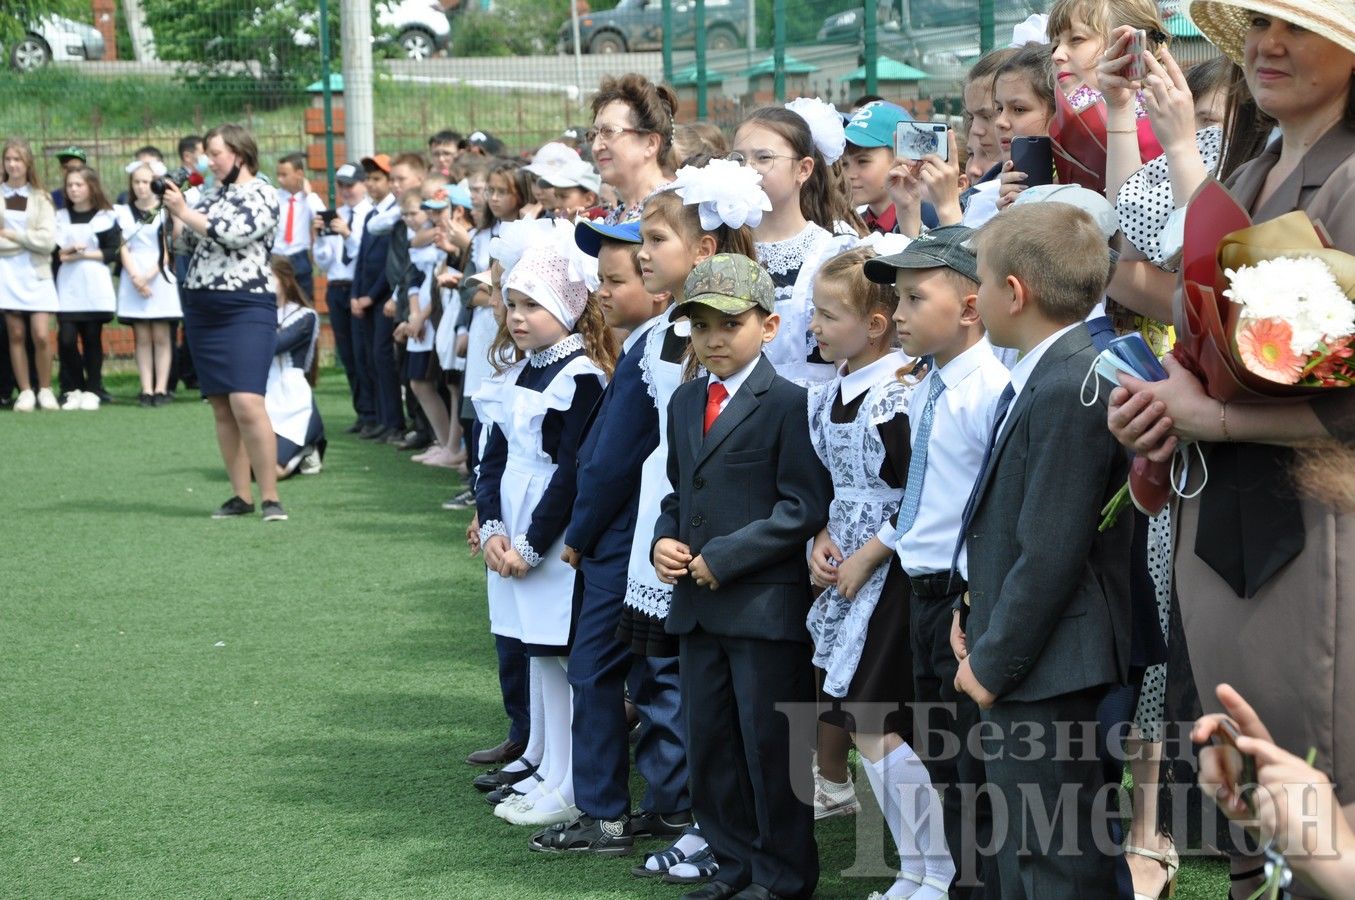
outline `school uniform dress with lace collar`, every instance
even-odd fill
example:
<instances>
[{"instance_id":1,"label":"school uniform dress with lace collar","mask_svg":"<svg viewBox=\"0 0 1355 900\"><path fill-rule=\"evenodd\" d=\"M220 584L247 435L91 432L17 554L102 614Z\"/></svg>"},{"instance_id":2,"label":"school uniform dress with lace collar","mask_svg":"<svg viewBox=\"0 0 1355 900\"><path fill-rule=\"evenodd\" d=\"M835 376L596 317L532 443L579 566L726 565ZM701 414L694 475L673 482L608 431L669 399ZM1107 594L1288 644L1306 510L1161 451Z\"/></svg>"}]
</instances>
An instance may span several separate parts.
<instances>
[{"instance_id":1,"label":"school uniform dress with lace collar","mask_svg":"<svg viewBox=\"0 0 1355 900\"><path fill-rule=\"evenodd\" d=\"M277 462L290 474L296 470L304 456L314 448L323 457L327 443L322 422L307 375L314 360L319 333L319 318L315 310L289 302L277 309L277 325L274 357L269 373L265 396L265 406L277 439Z\"/></svg>"},{"instance_id":2,"label":"school uniform dress with lace collar","mask_svg":"<svg viewBox=\"0 0 1355 900\"><path fill-rule=\"evenodd\" d=\"M59 303L53 281L50 255L55 242L55 211L48 195L27 185L17 189L0 183L0 197L3 201L3 227L16 233L16 239L0 238L0 311L23 313L58 311Z\"/></svg>"},{"instance_id":3,"label":"school uniform dress with lace collar","mask_svg":"<svg viewBox=\"0 0 1355 900\"><path fill-rule=\"evenodd\" d=\"M125 267L121 273L117 297L117 316L120 321L176 321L182 316L178 287L173 272L173 256L163 244L166 215L157 208L149 213L129 205L118 205L115 211L123 237L125 248L140 275L149 276L150 296L145 298L136 288Z\"/></svg>"},{"instance_id":4,"label":"school uniform dress with lace collar","mask_svg":"<svg viewBox=\"0 0 1355 900\"><path fill-rule=\"evenodd\" d=\"M60 381L62 392L85 391L103 395L102 370L103 359L102 327L113 319L117 301L109 264L117 258L121 240L121 230L113 210L91 210L79 212L68 206L56 212L56 249L52 252L59 306L58 350L60 361ZM59 260L59 251L78 246L100 250L101 259L82 258L63 262Z\"/></svg>"},{"instance_id":5,"label":"school uniform dress with lace collar","mask_svg":"<svg viewBox=\"0 0 1355 900\"><path fill-rule=\"evenodd\" d=\"M521 578L505 578L492 571L487 574L491 632L522 641L531 656L567 657L572 628L575 569L560 559L564 534L576 493L575 456L590 412L602 395L606 378L602 370L584 354L582 336L572 335L484 380L474 398L477 414L488 429L476 485L476 500L482 543L503 534L531 568Z\"/></svg>"},{"instance_id":6,"label":"school uniform dress with lace collar","mask_svg":"<svg viewBox=\"0 0 1355 900\"><path fill-rule=\"evenodd\" d=\"M776 310L781 320L777 335L763 351L781 376L803 386L833 379L835 368L822 359L810 329L814 280L821 265L828 259L855 246L860 241L856 233L834 234L813 222L808 222L799 234L781 241L756 243L755 247L758 261L770 274L775 290Z\"/></svg>"},{"instance_id":7,"label":"school uniform dress with lace collar","mask_svg":"<svg viewBox=\"0 0 1355 900\"><path fill-rule=\"evenodd\" d=\"M897 371L911 367L913 361L900 350L854 372L838 374L832 381L809 387L808 406L811 440L835 485L826 529L845 559L869 542L899 510L911 455L908 408L914 385L899 380ZM912 699L912 668L908 642L909 584L893 553L889 564L876 570L850 601L832 587L821 592L809 611L806 624L815 643L813 663L823 672L821 700L832 708L842 701L902 704ZM912 733L908 716L891 714L886 729L907 737ZM856 726L835 712L824 714L824 720L856 730ZM860 731L875 732L877 723L860 722Z\"/></svg>"},{"instance_id":8,"label":"school uniform dress with lace collar","mask_svg":"<svg viewBox=\"0 0 1355 900\"><path fill-rule=\"evenodd\" d=\"M270 249L278 218L276 191L257 177L244 184L221 185L204 192L194 208L207 216L208 224L205 236L185 226L176 245L190 256L183 283L182 300L186 335L203 397L239 392L264 395L274 354L277 310L275 281L270 264Z\"/></svg>"}]
</instances>

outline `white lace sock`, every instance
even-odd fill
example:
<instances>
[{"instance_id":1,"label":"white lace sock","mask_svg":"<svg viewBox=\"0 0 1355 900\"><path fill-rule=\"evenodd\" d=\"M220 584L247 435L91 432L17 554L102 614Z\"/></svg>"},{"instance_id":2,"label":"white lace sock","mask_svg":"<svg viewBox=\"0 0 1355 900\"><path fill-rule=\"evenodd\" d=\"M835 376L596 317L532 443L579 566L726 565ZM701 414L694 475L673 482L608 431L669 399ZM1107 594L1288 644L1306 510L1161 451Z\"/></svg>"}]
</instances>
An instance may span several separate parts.
<instances>
[{"instance_id":1,"label":"white lace sock","mask_svg":"<svg viewBox=\"0 0 1355 900\"><path fill-rule=\"evenodd\" d=\"M937 900L944 897L956 872L944 838L942 806L925 766L908 745L904 744L877 762L863 760L863 767L879 802L887 825L896 843L900 859L900 877L886 893L887 898L909 897L915 900Z\"/></svg>"},{"instance_id":2,"label":"white lace sock","mask_svg":"<svg viewBox=\"0 0 1355 900\"><path fill-rule=\"evenodd\" d=\"M572 694L567 675L567 657L542 658L542 701L545 735L545 757L549 762L548 771L541 771L542 780L525 799L533 808L543 812L553 812L562 810L573 803L572 756L571 722L572 718Z\"/></svg>"}]
</instances>

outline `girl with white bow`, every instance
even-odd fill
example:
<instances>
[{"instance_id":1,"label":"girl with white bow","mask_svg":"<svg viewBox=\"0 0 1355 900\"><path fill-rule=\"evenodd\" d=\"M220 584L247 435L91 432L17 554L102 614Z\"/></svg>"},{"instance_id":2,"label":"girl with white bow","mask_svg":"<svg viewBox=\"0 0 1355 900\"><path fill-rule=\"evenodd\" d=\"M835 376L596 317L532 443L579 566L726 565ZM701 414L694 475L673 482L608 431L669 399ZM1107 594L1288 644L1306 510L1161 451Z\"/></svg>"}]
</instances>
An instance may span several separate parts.
<instances>
[{"instance_id":1,"label":"girl with white bow","mask_svg":"<svg viewBox=\"0 0 1355 900\"><path fill-rule=\"evenodd\" d=\"M755 110L738 126L730 159L751 167L762 176L761 186L771 200L771 208L752 225L756 244L756 257L772 278L782 327L765 352L781 376L803 385L832 379L835 369L819 356L810 327L814 275L824 260L853 247L865 230L835 164L842 155L847 144L841 116L833 106L816 98L799 98L783 107L765 107Z\"/></svg>"},{"instance_id":2,"label":"girl with white bow","mask_svg":"<svg viewBox=\"0 0 1355 900\"><path fill-rule=\"evenodd\" d=\"M163 406L170 402L168 391L173 352L173 330L176 321L182 317L178 290L173 271L173 257L167 245L160 200L151 189L152 179L166 174L165 165L157 160L146 161L136 160L125 168L128 178L127 204L118 204L114 209L125 240L120 250L122 269L117 297L118 320L132 325L135 339L135 357L140 381L139 404L143 406Z\"/></svg>"},{"instance_id":3,"label":"girl with white bow","mask_svg":"<svg viewBox=\"0 0 1355 900\"><path fill-rule=\"evenodd\" d=\"M532 660L532 733L544 736L540 767L511 797L495 807L495 815L513 824L543 826L572 821L580 812L574 804L570 728L573 705L566 671L572 630L574 570L561 559L564 533L577 491L575 457L589 414L598 402L615 361L615 344L597 303L591 301L582 273L572 263L573 225L546 220L509 228L494 244L509 240L526 249L511 252L491 246L490 253L503 264L504 328L524 357L484 380L472 401L486 432L475 493L482 545L487 566L490 619L492 633L521 641Z\"/></svg>"}]
</instances>

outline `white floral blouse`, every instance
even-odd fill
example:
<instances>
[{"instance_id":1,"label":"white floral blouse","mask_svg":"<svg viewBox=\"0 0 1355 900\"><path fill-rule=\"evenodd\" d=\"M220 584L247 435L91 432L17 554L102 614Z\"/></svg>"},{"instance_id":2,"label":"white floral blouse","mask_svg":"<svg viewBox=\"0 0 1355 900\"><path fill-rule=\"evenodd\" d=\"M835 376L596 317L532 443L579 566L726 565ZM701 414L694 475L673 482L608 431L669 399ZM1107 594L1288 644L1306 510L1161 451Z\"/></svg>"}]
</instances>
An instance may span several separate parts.
<instances>
[{"instance_id":1,"label":"white floral blouse","mask_svg":"<svg viewBox=\"0 0 1355 900\"><path fill-rule=\"evenodd\" d=\"M206 236L184 227L177 246L191 256L184 284L184 289L256 293L274 296L275 282L270 265L270 254L279 217L276 190L261 179L256 178L242 185L218 186L204 193L194 208L207 215L208 224Z\"/></svg>"}]
</instances>

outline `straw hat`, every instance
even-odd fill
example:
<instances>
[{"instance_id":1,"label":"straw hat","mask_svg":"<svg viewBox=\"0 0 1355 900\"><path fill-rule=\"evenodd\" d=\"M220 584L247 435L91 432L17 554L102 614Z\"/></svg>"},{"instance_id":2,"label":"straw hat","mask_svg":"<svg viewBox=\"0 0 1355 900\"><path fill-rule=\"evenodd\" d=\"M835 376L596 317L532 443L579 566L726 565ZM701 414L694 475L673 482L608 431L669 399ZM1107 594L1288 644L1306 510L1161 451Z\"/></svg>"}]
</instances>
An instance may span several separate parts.
<instances>
[{"instance_id":1,"label":"straw hat","mask_svg":"<svg viewBox=\"0 0 1355 900\"><path fill-rule=\"evenodd\" d=\"M1355 53L1355 0L1245 0L1190 0L1188 16L1200 31L1227 56L1239 64L1244 64L1244 38L1252 16L1259 15L1301 26Z\"/></svg>"}]
</instances>

